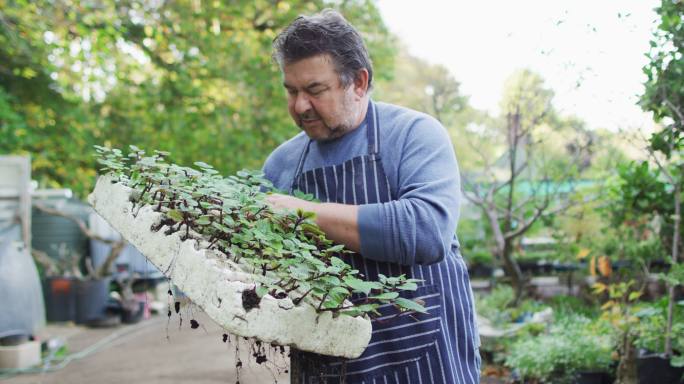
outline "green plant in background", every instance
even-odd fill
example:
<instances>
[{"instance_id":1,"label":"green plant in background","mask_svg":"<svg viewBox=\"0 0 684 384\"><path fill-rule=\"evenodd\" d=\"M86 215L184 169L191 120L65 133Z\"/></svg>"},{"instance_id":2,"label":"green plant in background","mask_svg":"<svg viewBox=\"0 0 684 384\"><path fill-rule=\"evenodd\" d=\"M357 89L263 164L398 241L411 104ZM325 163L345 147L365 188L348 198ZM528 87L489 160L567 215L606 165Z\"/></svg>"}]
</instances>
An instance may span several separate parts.
<instances>
[{"instance_id":1,"label":"green plant in background","mask_svg":"<svg viewBox=\"0 0 684 384\"><path fill-rule=\"evenodd\" d=\"M360 273L342 260L349 251L327 239L315 223L313 214L299 210L295 212L275 212L266 204L263 189L272 187L258 172L240 171L237 175L224 178L211 166L202 162L194 163L198 168L183 167L166 162L167 152L158 151L147 157L144 151L134 146L126 157L121 150L97 146L98 161L113 181L128 186L134 190L131 196L135 211L144 206L153 206L155 211L163 213L163 219L151 230L158 231L163 230L166 235L181 233L181 239L196 241L199 247L216 251L255 276L254 302L267 294L276 298L291 297L295 305L304 300L315 306L317 310L352 316L377 313L380 305L391 304L402 311L427 312L419 303L399 296L402 291L416 291L419 280L398 276L379 275L379 281L365 281ZM352 295L356 296L352 305Z\"/></svg>"},{"instance_id":2,"label":"green plant in background","mask_svg":"<svg viewBox=\"0 0 684 384\"><path fill-rule=\"evenodd\" d=\"M643 304L636 310L635 315L639 320L635 327L636 335L635 346L650 352L659 352L665 350L666 335L663 332L667 324L667 313L668 303L667 299L663 299L653 304ZM672 327L672 343L673 355L670 361L671 365L677 367L684 367L684 301L679 304L674 314L674 323Z\"/></svg>"},{"instance_id":3,"label":"green plant in background","mask_svg":"<svg viewBox=\"0 0 684 384\"><path fill-rule=\"evenodd\" d=\"M642 293L640 288L635 288L635 280L616 282L606 284L601 282L595 283L593 287L595 294L606 298L601 308L601 319L606 321L611 326L615 341L615 345L619 356L619 363L617 369L617 378L618 382L631 382L636 379L636 352L634 346L634 341L636 337L635 325L639 322L639 318L634 315L634 310L632 305L641 297Z\"/></svg>"},{"instance_id":4,"label":"green plant in background","mask_svg":"<svg viewBox=\"0 0 684 384\"><path fill-rule=\"evenodd\" d=\"M557 320L555 324L551 326L548 333L532 338L520 338L511 345L505 364L518 372L523 380L532 379L542 383L553 383L572 382L579 371L602 371L609 372L612 360L613 341L610 332L610 328L604 322L591 320L582 316L574 315Z\"/></svg>"},{"instance_id":5,"label":"green plant in background","mask_svg":"<svg viewBox=\"0 0 684 384\"><path fill-rule=\"evenodd\" d=\"M684 4L680 1L662 0L660 6L655 9L659 17L659 24L651 39L650 49L647 55L650 61L642 68L647 77L640 103L643 110L653 113L654 119L661 124L661 129L650 136L647 150L651 160L657 167L654 174L663 186L665 195L647 196L647 205L651 202L657 203L657 214L661 217L663 224L660 234L670 253L671 269L675 270L680 261L682 230L681 220L682 210L682 195L684 191L684 85L682 81L684 70L684 22ZM667 322L664 330L666 335L664 349L665 356L673 356L673 328L675 288L684 282L681 278L671 276L667 279L668 287L668 297Z\"/></svg>"},{"instance_id":6,"label":"green plant in background","mask_svg":"<svg viewBox=\"0 0 684 384\"><path fill-rule=\"evenodd\" d=\"M562 317L574 315L580 315L589 318L597 318L600 314L600 310L597 305L592 305L587 303L578 297L565 295L558 295L546 300L546 302L553 310L555 315Z\"/></svg>"},{"instance_id":7,"label":"green plant in background","mask_svg":"<svg viewBox=\"0 0 684 384\"><path fill-rule=\"evenodd\" d=\"M514 322L522 322L528 317L549 307L541 302L529 299L525 299L515 306L515 291L510 285L502 284L498 284L488 295L476 295L476 307L479 314L491 321L494 325L501 326L507 323Z\"/></svg>"},{"instance_id":8,"label":"green plant in background","mask_svg":"<svg viewBox=\"0 0 684 384\"><path fill-rule=\"evenodd\" d=\"M476 295L476 306L478 313L491 321L495 324L501 324L511 320L508 310L515 300L515 295L514 291L510 286L503 284L497 284L491 292L485 295Z\"/></svg>"},{"instance_id":9,"label":"green plant in background","mask_svg":"<svg viewBox=\"0 0 684 384\"><path fill-rule=\"evenodd\" d=\"M467 253L468 261L470 265L481 265L491 267L493 267L495 262L491 251L481 248L477 248Z\"/></svg>"}]
</instances>

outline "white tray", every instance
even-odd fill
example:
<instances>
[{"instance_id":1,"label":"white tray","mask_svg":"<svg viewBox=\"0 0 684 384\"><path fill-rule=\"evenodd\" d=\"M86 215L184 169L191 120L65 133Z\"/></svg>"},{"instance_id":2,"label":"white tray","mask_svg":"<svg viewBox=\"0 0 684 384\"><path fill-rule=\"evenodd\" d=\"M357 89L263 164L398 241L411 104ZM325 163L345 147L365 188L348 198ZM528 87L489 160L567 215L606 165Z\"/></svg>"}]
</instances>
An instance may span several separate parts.
<instances>
[{"instance_id":1,"label":"white tray","mask_svg":"<svg viewBox=\"0 0 684 384\"><path fill-rule=\"evenodd\" d=\"M295 306L290 298L276 299L269 295L263 297L258 307L246 311L242 304L242 292L254 288L258 277L246 272L239 265L227 260L223 254L197 246L197 240L181 241L181 231L168 236L164 234L166 227L154 232L151 227L160 222L162 214L154 211L151 206L145 206L132 212L133 206L129 199L131 189L121 184L111 182L110 177L102 176L98 180L95 188L87 200L100 215L130 243L134 246L211 318L229 333L256 339L268 343L274 343L324 355L354 358L360 356L367 346L371 336L371 321L367 318L341 315L334 318L331 312L318 313L310 303L303 301Z\"/></svg>"}]
</instances>

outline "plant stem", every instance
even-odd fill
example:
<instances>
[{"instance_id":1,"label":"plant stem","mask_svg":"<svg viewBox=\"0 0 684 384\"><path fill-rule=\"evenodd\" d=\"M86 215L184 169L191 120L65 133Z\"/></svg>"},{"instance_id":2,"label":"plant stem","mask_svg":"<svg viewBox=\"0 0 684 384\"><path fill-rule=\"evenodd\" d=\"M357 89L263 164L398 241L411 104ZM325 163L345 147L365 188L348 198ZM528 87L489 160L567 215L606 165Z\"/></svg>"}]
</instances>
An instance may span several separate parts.
<instances>
[{"instance_id":1,"label":"plant stem","mask_svg":"<svg viewBox=\"0 0 684 384\"><path fill-rule=\"evenodd\" d=\"M680 225L681 221L681 188L679 184L673 183L675 188L674 193L675 214L674 215L674 225L671 257L672 267L676 266L678 261L679 251ZM665 345L665 353L668 357L672 356L672 330L674 311L675 289L675 285L670 283L668 286L668 302L667 323Z\"/></svg>"},{"instance_id":2,"label":"plant stem","mask_svg":"<svg viewBox=\"0 0 684 384\"><path fill-rule=\"evenodd\" d=\"M314 288L312 287L299 297L294 299L293 302L296 305L308 295Z\"/></svg>"},{"instance_id":3,"label":"plant stem","mask_svg":"<svg viewBox=\"0 0 684 384\"><path fill-rule=\"evenodd\" d=\"M326 300L329 293L330 292L326 292L321 300L317 309L317 311L321 311L323 305Z\"/></svg>"}]
</instances>

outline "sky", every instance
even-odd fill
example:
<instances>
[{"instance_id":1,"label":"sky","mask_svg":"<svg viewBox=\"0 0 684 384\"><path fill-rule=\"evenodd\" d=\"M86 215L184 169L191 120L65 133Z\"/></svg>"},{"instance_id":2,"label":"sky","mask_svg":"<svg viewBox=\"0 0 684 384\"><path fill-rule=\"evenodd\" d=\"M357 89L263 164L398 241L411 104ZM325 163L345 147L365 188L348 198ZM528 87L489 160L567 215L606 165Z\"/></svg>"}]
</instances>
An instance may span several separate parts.
<instances>
[{"instance_id":1,"label":"sky","mask_svg":"<svg viewBox=\"0 0 684 384\"><path fill-rule=\"evenodd\" d=\"M642 68L647 62L646 55L657 16L653 10L660 2L653 0L516 0L464 1L450 0L379 0L378 5L382 16L391 31L399 37L411 54L434 64L441 64L449 69L474 107L497 113L504 82L517 69L528 68L540 74L555 93L554 105L562 114L575 115L585 120L590 129L605 128L614 131L634 128L647 130L653 125L650 115L642 112L636 104L645 80Z\"/></svg>"}]
</instances>

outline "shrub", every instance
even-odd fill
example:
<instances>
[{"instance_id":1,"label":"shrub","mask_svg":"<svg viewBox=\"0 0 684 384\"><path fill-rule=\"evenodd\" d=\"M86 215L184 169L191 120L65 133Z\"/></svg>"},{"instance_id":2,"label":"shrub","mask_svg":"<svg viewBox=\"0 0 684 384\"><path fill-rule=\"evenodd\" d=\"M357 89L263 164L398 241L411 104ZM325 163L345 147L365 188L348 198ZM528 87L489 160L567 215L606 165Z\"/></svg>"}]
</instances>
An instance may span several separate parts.
<instances>
[{"instance_id":1,"label":"shrub","mask_svg":"<svg viewBox=\"0 0 684 384\"><path fill-rule=\"evenodd\" d=\"M652 305L644 306L634 314L640 319L636 327L636 332L637 336L635 342L636 347L652 352L659 353L665 350L665 333L667 318L667 300L664 299L659 302ZM672 346L674 355L671 359L671 365L680 367L684 365L684 322L682 322L681 304L674 314L672 330Z\"/></svg>"},{"instance_id":2,"label":"shrub","mask_svg":"<svg viewBox=\"0 0 684 384\"><path fill-rule=\"evenodd\" d=\"M583 316L569 316L559 321L551 327L548 333L537 337L520 339L511 345L505 364L518 372L523 379L535 379L541 382L571 382L577 373L584 370L599 371L608 371L612 361L613 340L606 326L601 322L595 322Z\"/></svg>"}]
</instances>

